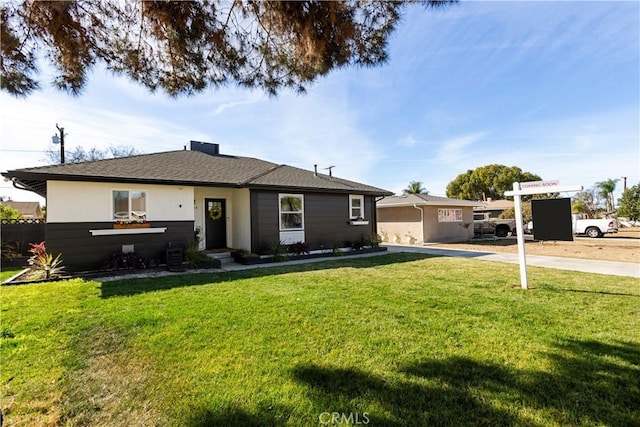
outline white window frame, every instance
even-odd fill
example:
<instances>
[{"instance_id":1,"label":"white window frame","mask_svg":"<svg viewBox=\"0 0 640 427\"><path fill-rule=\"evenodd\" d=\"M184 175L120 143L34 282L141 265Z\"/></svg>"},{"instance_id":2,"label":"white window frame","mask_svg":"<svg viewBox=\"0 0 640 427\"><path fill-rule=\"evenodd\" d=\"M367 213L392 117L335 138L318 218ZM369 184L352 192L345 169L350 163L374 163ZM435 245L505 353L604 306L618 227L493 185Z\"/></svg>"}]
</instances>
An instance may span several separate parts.
<instances>
[{"instance_id":1,"label":"white window frame","mask_svg":"<svg viewBox=\"0 0 640 427\"><path fill-rule=\"evenodd\" d=\"M349 219L355 219L360 218L364 220L365 216L364 196L362 195L349 195ZM353 200L360 200L360 207L354 207L353 204ZM353 216L353 211L354 209L358 209L362 212L360 213L362 214Z\"/></svg>"},{"instance_id":2,"label":"white window frame","mask_svg":"<svg viewBox=\"0 0 640 427\"><path fill-rule=\"evenodd\" d=\"M279 230L283 232L296 231L302 231L305 229L304 212L304 195L300 194L280 193L278 197L278 214ZM284 228L282 222L282 213L289 214L294 214L299 213L301 216L301 228ZM295 197L301 199L301 211L282 211L282 205L281 200L286 197Z\"/></svg>"},{"instance_id":3,"label":"white window frame","mask_svg":"<svg viewBox=\"0 0 640 427\"><path fill-rule=\"evenodd\" d=\"M131 189L115 189L115 188L111 190L110 216L112 221L134 221L140 219L144 220L148 220L149 216L148 212L149 200L149 193L147 190ZM127 217L115 218L114 206L115 202L114 194L116 192L126 192L128 199L128 206ZM132 218L131 192L136 192L144 194L145 205L144 218Z\"/></svg>"},{"instance_id":4,"label":"white window frame","mask_svg":"<svg viewBox=\"0 0 640 427\"><path fill-rule=\"evenodd\" d=\"M462 209L450 208L438 208L438 222L463 222L463 213Z\"/></svg>"}]
</instances>

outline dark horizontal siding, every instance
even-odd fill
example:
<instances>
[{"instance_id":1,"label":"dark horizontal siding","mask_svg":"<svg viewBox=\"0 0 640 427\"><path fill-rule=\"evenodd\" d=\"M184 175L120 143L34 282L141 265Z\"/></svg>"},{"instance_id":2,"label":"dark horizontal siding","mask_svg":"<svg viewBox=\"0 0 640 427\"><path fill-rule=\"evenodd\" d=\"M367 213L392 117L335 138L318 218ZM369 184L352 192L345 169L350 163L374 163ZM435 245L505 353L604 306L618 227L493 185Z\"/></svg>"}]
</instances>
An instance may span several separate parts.
<instances>
[{"instance_id":1,"label":"dark horizontal siding","mask_svg":"<svg viewBox=\"0 0 640 427\"><path fill-rule=\"evenodd\" d=\"M305 195L305 231L306 243L314 249L321 248L330 248L336 245L345 245L362 238L368 239L375 231L375 220L372 216L372 196L365 196L365 219L369 221L368 225L353 226L349 222L349 194L321 194L313 193Z\"/></svg>"},{"instance_id":2,"label":"dark horizontal siding","mask_svg":"<svg viewBox=\"0 0 640 427\"><path fill-rule=\"evenodd\" d=\"M251 191L251 238L252 252L257 253L261 250L264 245L279 240L279 222L278 193L258 191Z\"/></svg>"},{"instance_id":3,"label":"dark horizontal siding","mask_svg":"<svg viewBox=\"0 0 640 427\"><path fill-rule=\"evenodd\" d=\"M165 233L149 234L137 234L102 236L92 236L89 230L104 229L112 228L113 223L49 223L46 227L46 243L48 251L54 254L62 253L63 263L68 271L80 271L100 269L109 255L122 250L122 245L134 245L135 251L139 256L164 260L165 250L169 247L180 247L185 248L188 242L194 238L194 221L152 221L152 227L167 227Z\"/></svg>"},{"instance_id":4,"label":"dark horizontal siding","mask_svg":"<svg viewBox=\"0 0 640 427\"><path fill-rule=\"evenodd\" d=\"M349 224L349 194L304 193L304 208L305 240L311 249L331 248L335 245L341 246L362 238L370 238L376 231L375 200L373 196L365 196L365 219L369 221L369 225L356 226ZM252 191L251 200L252 222L252 251L257 252L261 250L268 244L279 240L278 192Z\"/></svg>"}]
</instances>

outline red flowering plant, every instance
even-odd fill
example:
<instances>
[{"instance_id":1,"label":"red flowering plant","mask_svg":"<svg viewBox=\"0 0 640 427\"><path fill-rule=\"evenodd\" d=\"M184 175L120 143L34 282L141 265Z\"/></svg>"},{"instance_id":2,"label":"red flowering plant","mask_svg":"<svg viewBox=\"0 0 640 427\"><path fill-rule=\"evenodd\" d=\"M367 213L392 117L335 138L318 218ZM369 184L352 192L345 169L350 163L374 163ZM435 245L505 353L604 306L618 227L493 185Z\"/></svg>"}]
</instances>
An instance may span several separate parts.
<instances>
[{"instance_id":1,"label":"red flowering plant","mask_svg":"<svg viewBox=\"0 0 640 427\"><path fill-rule=\"evenodd\" d=\"M48 253L45 246L45 241L38 243L31 243L31 249L28 250L32 255L28 260L28 262L32 271L32 277L36 279L48 279L54 277L60 276L63 270L61 254L59 254L54 258L52 254Z\"/></svg>"}]
</instances>

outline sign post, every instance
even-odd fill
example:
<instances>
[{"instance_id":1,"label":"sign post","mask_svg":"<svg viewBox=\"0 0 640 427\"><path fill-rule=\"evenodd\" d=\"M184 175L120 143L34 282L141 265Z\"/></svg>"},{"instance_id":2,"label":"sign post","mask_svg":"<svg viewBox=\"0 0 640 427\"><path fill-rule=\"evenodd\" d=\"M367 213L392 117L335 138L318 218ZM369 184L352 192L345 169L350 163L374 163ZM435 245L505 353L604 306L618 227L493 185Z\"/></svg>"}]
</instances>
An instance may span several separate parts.
<instances>
[{"instance_id":1,"label":"sign post","mask_svg":"<svg viewBox=\"0 0 640 427\"><path fill-rule=\"evenodd\" d=\"M526 268L526 260L524 236L524 228L522 216L521 197L520 190L521 192L521 185L518 181L513 183L514 201L514 205L516 224L517 241L519 261L519 265L521 285L522 289L528 289L528 282Z\"/></svg>"},{"instance_id":2,"label":"sign post","mask_svg":"<svg viewBox=\"0 0 640 427\"><path fill-rule=\"evenodd\" d=\"M526 260L524 234L524 229L522 215L521 195L529 195L549 193L569 192L582 191L583 186L560 186L558 180L553 181L538 181L521 183L517 182L513 182L513 191L505 191L505 196L514 196L514 204L518 249L520 277L522 289L528 289L528 283L526 267Z\"/></svg>"}]
</instances>

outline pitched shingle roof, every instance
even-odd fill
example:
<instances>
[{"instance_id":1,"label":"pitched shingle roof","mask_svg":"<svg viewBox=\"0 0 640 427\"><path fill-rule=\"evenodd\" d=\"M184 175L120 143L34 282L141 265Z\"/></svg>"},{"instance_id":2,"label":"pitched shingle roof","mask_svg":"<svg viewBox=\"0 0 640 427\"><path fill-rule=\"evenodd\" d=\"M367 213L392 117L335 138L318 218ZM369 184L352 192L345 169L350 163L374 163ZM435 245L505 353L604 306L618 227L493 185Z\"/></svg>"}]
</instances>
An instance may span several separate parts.
<instances>
[{"instance_id":1,"label":"pitched shingle roof","mask_svg":"<svg viewBox=\"0 0 640 427\"><path fill-rule=\"evenodd\" d=\"M359 183L325 175L297 168L248 157L206 154L198 151L182 150L87 162L11 170L1 175L16 179L19 183L42 195L46 192L46 180L155 183L181 185L238 187L253 188L284 188L339 192L357 192L376 195L392 194L385 190Z\"/></svg>"},{"instance_id":2,"label":"pitched shingle roof","mask_svg":"<svg viewBox=\"0 0 640 427\"><path fill-rule=\"evenodd\" d=\"M10 207L16 210L21 214L23 218L41 218L43 217L39 202L30 202L8 201L2 201L0 204Z\"/></svg>"},{"instance_id":3,"label":"pitched shingle roof","mask_svg":"<svg viewBox=\"0 0 640 427\"><path fill-rule=\"evenodd\" d=\"M420 206L469 206L473 207L478 206L483 206L483 203L464 200L447 198L445 197L421 194L405 194L398 196L389 196L376 203L378 208L385 208L405 206L411 206L415 205Z\"/></svg>"}]
</instances>

